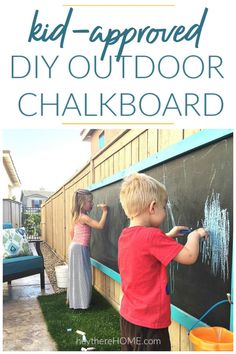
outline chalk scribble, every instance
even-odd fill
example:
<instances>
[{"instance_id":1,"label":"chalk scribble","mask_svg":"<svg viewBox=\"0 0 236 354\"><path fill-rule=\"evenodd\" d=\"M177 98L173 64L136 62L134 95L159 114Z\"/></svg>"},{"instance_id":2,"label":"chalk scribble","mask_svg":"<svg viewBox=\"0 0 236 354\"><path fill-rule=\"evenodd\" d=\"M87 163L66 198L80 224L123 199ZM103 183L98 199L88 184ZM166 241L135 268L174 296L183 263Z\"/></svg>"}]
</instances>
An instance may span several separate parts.
<instances>
[{"instance_id":1,"label":"chalk scribble","mask_svg":"<svg viewBox=\"0 0 236 354\"><path fill-rule=\"evenodd\" d=\"M209 265L211 267L211 271L214 276L220 276L224 281L229 278L229 266L228 262L229 254L229 247L230 231L229 214L227 209L221 209L220 202L220 194L213 191L211 195L207 199L205 203L204 212L204 219L202 223L204 228L208 230L209 235L208 239L203 241L201 245L202 262Z\"/></svg>"},{"instance_id":2,"label":"chalk scribble","mask_svg":"<svg viewBox=\"0 0 236 354\"><path fill-rule=\"evenodd\" d=\"M229 277L229 249L230 231L229 214L227 209L221 209L220 202L220 194L213 191L211 195L207 197L204 208L204 218L201 222L197 222L198 227L203 227L208 230L209 236L207 240L201 240L200 250L202 263L207 264L210 268L213 276L220 276L225 282ZM178 263L172 261L169 266L169 276L171 293L173 293L175 289L175 272L178 271ZM176 226L175 219L173 214L171 202L168 200L167 207L167 228L168 230Z\"/></svg>"},{"instance_id":3,"label":"chalk scribble","mask_svg":"<svg viewBox=\"0 0 236 354\"><path fill-rule=\"evenodd\" d=\"M173 261L169 265L169 281L170 289L171 293L174 293L175 287L175 271L178 270L178 263ZM170 200L169 199L166 206L167 214L166 220L167 224L167 229L169 230L172 228L176 226L175 219L173 214L172 207ZM178 238L176 238L177 243L178 242Z\"/></svg>"}]
</instances>

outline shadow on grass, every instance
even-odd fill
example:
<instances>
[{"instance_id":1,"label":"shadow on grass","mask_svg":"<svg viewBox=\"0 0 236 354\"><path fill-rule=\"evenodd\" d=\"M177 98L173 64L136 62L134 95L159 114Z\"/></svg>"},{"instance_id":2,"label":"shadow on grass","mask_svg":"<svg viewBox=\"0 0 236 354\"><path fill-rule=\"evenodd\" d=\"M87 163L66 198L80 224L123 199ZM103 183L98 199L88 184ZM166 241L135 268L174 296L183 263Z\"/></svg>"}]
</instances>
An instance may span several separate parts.
<instances>
[{"instance_id":1,"label":"shadow on grass","mask_svg":"<svg viewBox=\"0 0 236 354\"><path fill-rule=\"evenodd\" d=\"M94 347L100 351L119 351L120 347L119 338L120 334L119 325L119 314L94 288L93 290L92 301L89 309L83 310L77 310L69 309L65 302L66 298L66 292L62 293L44 296L39 296L38 299L50 334L57 344L57 349L60 351L80 351L82 347ZM86 332L87 344L82 342L82 336L75 333L77 329Z\"/></svg>"}]
</instances>

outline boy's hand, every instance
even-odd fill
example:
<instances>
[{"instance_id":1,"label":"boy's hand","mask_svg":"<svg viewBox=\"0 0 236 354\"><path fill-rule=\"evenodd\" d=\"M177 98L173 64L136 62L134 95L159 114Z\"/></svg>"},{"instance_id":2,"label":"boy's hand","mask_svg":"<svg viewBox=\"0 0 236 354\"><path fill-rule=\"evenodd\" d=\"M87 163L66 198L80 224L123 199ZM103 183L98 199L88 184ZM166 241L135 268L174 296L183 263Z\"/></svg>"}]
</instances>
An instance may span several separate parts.
<instances>
[{"instance_id":1,"label":"boy's hand","mask_svg":"<svg viewBox=\"0 0 236 354\"><path fill-rule=\"evenodd\" d=\"M203 228L199 228L195 230L190 234L195 233L197 233L199 237L199 238L203 238L207 239L209 235L208 234L207 230L206 230Z\"/></svg>"},{"instance_id":2,"label":"boy's hand","mask_svg":"<svg viewBox=\"0 0 236 354\"><path fill-rule=\"evenodd\" d=\"M173 238L181 236L185 235L180 233L182 232L181 231L190 229L186 226L175 226L175 227L171 229L167 234L166 232L166 235Z\"/></svg>"},{"instance_id":3,"label":"boy's hand","mask_svg":"<svg viewBox=\"0 0 236 354\"><path fill-rule=\"evenodd\" d=\"M108 210L108 206L104 203L100 203L102 204L97 204L97 207L101 208L103 211L107 211Z\"/></svg>"}]
</instances>

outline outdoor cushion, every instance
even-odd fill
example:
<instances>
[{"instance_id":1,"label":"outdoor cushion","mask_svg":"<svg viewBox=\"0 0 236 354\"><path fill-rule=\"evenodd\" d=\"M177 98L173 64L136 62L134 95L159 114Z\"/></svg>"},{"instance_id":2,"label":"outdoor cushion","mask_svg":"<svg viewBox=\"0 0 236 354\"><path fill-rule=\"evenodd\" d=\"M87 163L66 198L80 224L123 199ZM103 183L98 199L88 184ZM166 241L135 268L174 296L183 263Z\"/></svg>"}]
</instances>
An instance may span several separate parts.
<instances>
[{"instance_id":1,"label":"outdoor cushion","mask_svg":"<svg viewBox=\"0 0 236 354\"><path fill-rule=\"evenodd\" d=\"M4 276L8 276L12 274L15 274L24 272L30 269L39 269L44 267L43 258L40 256L21 256L23 257L9 258L5 258L3 261L3 274Z\"/></svg>"},{"instance_id":2,"label":"outdoor cushion","mask_svg":"<svg viewBox=\"0 0 236 354\"><path fill-rule=\"evenodd\" d=\"M33 254L29 246L29 244L26 236L26 232L24 227L20 228L3 229L3 258L8 258L22 256L32 256Z\"/></svg>"}]
</instances>

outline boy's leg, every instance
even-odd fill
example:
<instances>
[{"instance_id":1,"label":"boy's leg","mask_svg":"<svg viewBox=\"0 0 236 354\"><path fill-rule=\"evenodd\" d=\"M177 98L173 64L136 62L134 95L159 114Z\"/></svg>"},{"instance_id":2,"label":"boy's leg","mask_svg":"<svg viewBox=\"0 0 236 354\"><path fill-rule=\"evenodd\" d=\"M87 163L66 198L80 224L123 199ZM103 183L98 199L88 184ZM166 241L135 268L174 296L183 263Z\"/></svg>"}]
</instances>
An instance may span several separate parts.
<instances>
[{"instance_id":1,"label":"boy's leg","mask_svg":"<svg viewBox=\"0 0 236 354\"><path fill-rule=\"evenodd\" d=\"M139 350L154 351L171 351L171 347L169 335L168 328L154 329L142 327L141 333L142 335L142 342L143 344Z\"/></svg>"},{"instance_id":2,"label":"boy's leg","mask_svg":"<svg viewBox=\"0 0 236 354\"><path fill-rule=\"evenodd\" d=\"M170 340L169 335L168 328L160 329L153 329L139 326L131 323L127 321L121 317L120 326L121 324L121 350L126 351L170 351L171 349Z\"/></svg>"},{"instance_id":3,"label":"boy's leg","mask_svg":"<svg viewBox=\"0 0 236 354\"><path fill-rule=\"evenodd\" d=\"M120 329L121 335L120 339L121 349L123 351L130 351L134 350L129 339L132 339L133 337L133 325L127 321L122 317L120 317Z\"/></svg>"}]
</instances>

